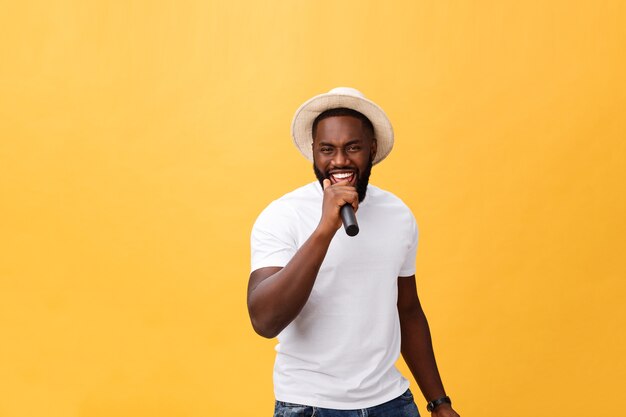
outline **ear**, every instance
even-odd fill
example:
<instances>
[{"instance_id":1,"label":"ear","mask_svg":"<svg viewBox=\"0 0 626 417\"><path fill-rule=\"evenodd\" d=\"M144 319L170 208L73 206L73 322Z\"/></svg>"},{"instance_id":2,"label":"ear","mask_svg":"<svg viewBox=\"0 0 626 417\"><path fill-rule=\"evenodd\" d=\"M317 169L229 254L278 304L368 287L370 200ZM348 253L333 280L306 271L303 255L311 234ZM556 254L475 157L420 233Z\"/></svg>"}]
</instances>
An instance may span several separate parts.
<instances>
[{"instance_id":1,"label":"ear","mask_svg":"<svg viewBox=\"0 0 626 417\"><path fill-rule=\"evenodd\" d=\"M375 157L377 152L377 142L376 138L372 138L372 143L370 153L372 161Z\"/></svg>"}]
</instances>

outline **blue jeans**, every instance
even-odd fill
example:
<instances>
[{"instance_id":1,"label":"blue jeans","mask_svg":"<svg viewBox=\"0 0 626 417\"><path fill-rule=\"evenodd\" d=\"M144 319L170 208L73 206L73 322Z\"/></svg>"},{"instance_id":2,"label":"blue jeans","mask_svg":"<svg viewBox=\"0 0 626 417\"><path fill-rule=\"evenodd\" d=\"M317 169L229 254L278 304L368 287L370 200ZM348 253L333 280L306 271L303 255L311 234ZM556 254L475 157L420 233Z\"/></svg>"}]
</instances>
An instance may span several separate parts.
<instances>
[{"instance_id":1,"label":"blue jeans","mask_svg":"<svg viewBox=\"0 0 626 417\"><path fill-rule=\"evenodd\" d=\"M420 417L419 413L412 394L409 389L405 393L394 399L382 404L372 407L364 409L344 410L340 410L316 407L277 401L275 405L274 417Z\"/></svg>"}]
</instances>

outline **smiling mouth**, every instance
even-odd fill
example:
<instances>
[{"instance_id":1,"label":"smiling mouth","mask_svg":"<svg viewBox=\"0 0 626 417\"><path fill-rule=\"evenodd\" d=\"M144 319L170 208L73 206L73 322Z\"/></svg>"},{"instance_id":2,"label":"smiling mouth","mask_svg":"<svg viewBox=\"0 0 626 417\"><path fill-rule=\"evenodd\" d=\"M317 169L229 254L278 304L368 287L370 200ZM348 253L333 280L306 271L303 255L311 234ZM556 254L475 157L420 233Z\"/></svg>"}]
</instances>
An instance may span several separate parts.
<instances>
[{"instance_id":1,"label":"smiling mouth","mask_svg":"<svg viewBox=\"0 0 626 417\"><path fill-rule=\"evenodd\" d=\"M332 185L339 182L348 182L353 185L356 181L356 175L355 171L336 171L330 173L328 177L331 181Z\"/></svg>"}]
</instances>

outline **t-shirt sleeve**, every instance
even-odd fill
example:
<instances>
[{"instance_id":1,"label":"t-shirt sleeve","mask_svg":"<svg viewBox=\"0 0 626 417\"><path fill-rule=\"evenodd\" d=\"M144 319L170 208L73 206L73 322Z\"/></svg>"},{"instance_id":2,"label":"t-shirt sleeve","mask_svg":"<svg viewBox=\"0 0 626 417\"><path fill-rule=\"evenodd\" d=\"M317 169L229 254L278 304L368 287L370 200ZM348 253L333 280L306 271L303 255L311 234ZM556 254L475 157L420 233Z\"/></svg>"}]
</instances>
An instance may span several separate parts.
<instances>
[{"instance_id":1,"label":"t-shirt sleeve","mask_svg":"<svg viewBox=\"0 0 626 417\"><path fill-rule=\"evenodd\" d=\"M418 242L418 230L416 222L414 217L411 213L411 221L409 233L410 244L406 254L405 260L400 270L399 275L401 277L408 277L414 275L416 271L416 253Z\"/></svg>"},{"instance_id":2,"label":"t-shirt sleeve","mask_svg":"<svg viewBox=\"0 0 626 417\"><path fill-rule=\"evenodd\" d=\"M293 228L294 224L293 220L294 216L293 211L287 206L274 201L259 215L253 227L251 235L251 271L266 267L284 267L291 259L295 254L297 250L297 245Z\"/></svg>"}]
</instances>

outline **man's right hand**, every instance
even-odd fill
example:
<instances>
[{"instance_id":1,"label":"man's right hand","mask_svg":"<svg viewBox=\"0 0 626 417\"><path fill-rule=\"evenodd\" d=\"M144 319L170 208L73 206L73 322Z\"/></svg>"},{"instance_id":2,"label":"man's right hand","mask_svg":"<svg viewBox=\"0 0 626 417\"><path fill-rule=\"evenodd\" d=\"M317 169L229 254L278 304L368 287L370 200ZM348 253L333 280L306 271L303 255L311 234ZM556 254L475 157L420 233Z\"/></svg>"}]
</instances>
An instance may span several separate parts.
<instances>
[{"instance_id":1,"label":"man's right hand","mask_svg":"<svg viewBox=\"0 0 626 417\"><path fill-rule=\"evenodd\" d=\"M321 220L317 228L298 250L284 268L276 267L259 268L250 274L248 289L248 308L253 327L258 334L268 338L274 337L295 319L302 309L311 293L318 272L333 238L341 224L340 209L344 204L351 204L356 211L358 207L358 194L355 188L347 182L340 182L331 185L330 179L323 180L324 192Z\"/></svg>"},{"instance_id":2,"label":"man's right hand","mask_svg":"<svg viewBox=\"0 0 626 417\"><path fill-rule=\"evenodd\" d=\"M311 292L319 270L332 240L337 231L341 226L340 208L346 204L351 204L355 211L358 209L358 194L356 189L347 182L339 182L332 185L329 179L325 179L323 183L324 193L321 219L317 228L296 253L284 268L274 267L259 268L250 274L248 289L248 307L251 320L254 328L257 333L265 337L272 338L279 334L299 313L305 304Z\"/></svg>"},{"instance_id":3,"label":"man's right hand","mask_svg":"<svg viewBox=\"0 0 626 417\"><path fill-rule=\"evenodd\" d=\"M355 212L358 210L358 194L355 188L346 181L339 182L333 185L329 179L323 179L324 196L323 199L322 216L318 228L323 231L333 234L341 227L342 223L340 215L340 208L346 204L351 204Z\"/></svg>"}]
</instances>

